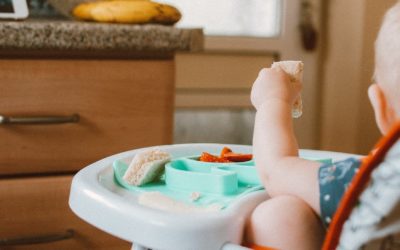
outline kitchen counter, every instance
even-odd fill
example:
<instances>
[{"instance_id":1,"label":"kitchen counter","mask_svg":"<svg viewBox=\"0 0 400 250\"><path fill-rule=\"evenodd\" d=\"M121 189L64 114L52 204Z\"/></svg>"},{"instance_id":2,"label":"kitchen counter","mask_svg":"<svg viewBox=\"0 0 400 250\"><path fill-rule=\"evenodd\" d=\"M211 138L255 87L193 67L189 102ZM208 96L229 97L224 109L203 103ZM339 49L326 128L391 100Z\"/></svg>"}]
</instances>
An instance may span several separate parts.
<instances>
[{"instance_id":1,"label":"kitchen counter","mask_svg":"<svg viewBox=\"0 0 400 250\"><path fill-rule=\"evenodd\" d=\"M126 57L147 57L170 56L177 51L198 51L203 49L203 34L202 29L183 29L172 26L156 25L144 25L112 24L84 22L62 19L48 20L32 19L28 19L23 21L0 21L0 55L13 54L34 55L38 53L43 56L43 52L48 55L55 55L64 54L70 56L77 54L91 56L102 54L115 55Z\"/></svg>"}]
</instances>

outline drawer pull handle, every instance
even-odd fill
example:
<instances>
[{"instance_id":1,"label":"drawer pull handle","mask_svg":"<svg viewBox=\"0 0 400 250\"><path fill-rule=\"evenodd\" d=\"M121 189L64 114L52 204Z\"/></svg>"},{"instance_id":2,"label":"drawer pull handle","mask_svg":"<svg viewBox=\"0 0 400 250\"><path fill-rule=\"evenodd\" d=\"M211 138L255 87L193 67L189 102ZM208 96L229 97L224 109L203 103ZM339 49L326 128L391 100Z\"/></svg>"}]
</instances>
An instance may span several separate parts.
<instances>
[{"instance_id":1,"label":"drawer pull handle","mask_svg":"<svg viewBox=\"0 0 400 250\"><path fill-rule=\"evenodd\" d=\"M0 125L10 125L14 124L19 125L31 125L52 124L73 123L77 123L81 117L77 114L72 114L74 115L66 116L43 116L21 117L16 117L4 116L0 115Z\"/></svg>"},{"instance_id":2,"label":"drawer pull handle","mask_svg":"<svg viewBox=\"0 0 400 250\"><path fill-rule=\"evenodd\" d=\"M69 229L64 232L45 235L41 235L28 237L15 238L7 239L0 239L0 246L24 245L31 244L37 244L54 242L73 238L74 234L74 230L70 229Z\"/></svg>"}]
</instances>

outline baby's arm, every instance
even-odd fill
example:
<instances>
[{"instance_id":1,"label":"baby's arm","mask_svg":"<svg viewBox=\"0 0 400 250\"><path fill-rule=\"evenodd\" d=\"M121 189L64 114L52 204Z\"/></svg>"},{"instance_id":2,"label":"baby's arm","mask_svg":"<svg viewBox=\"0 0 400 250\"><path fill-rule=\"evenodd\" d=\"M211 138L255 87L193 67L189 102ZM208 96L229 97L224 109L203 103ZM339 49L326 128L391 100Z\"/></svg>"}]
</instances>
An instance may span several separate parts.
<instances>
[{"instance_id":1,"label":"baby's arm","mask_svg":"<svg viewBox=\"0 0 400 250\"><path fill-rule=\"evenodd\" d=\"M251 97L252 102L257 110L254 130L253 145L253 151L257 167L264 185L270 196L285 195L291 195L296 196L308 203L313 208L315 212L320 213L319 198L318 173L320 163L312 161L305 160L298 157L298 147L293 128L293 123L291 114L292 106L300 92L302 84L290 82L289 78L282 70L270 69L262 69L253 86Z\"/></svg>"}]
</instances>

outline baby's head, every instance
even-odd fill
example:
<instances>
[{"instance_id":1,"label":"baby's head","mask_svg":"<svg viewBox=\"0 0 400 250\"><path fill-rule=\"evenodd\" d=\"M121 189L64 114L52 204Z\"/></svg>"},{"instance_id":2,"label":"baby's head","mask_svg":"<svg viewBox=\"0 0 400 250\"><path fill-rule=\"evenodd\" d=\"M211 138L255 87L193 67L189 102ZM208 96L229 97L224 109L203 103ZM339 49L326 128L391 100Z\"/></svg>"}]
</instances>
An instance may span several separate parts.
<instances>
[{"instance_id":1,"label":"baby's head","mask_svg":"<svg viewBox=\"0 0 400 250\"><path fill-rule=\"evenodd\" d=\"M372 85L369 90L369 96L375 112L377 124L383 134L387 132L394 123L400 119L400 2L399 2L389 10L386 14L376 41L375 48L375 78L377 85Z\"/></svg>"}]
</instances>

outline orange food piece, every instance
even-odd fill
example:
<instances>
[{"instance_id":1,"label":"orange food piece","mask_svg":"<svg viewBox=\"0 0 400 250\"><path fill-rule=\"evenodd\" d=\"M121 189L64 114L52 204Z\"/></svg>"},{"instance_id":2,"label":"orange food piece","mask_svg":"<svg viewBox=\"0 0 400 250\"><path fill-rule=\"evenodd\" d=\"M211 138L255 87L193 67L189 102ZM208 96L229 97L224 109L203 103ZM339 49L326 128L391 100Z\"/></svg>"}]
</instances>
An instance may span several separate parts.
<instances>
[{"instance_id":1,"label":"orange food piece","mask_svg":"<svg viewBox=\"0 0 400 250\"><path fill-rule=\"evenodd\" d=\"M216 162L221 163L226 162L230 162L229 160L216 156L206 152L203 152L199 159L199 161L206 162Z\"/></svg>"},{"instance_id":2,"label":"orange food piece","mask_svg":"<svg viewBox=\"0 0 400 250\"><path fill-rule=\"evenodd\" d=\"M220 155L219 157L206 152L203 152L198 161L207 162L225 163L230 162L240 162L249 161L253 158L252 154L246 154L234 153L230 148L226 147L224 147L221 151Z\"/></svg>"},{"instance_id":3,"label":"orange food piece","mask_svg":"<svg viewBox=\"0 0 400 250\"><path fill-rule=\"evenodd\" d=\"M233 162L239 162L250 161L252 158L252 154L242 154L230 152L231 153L225 153L223 157L223 158Z\"/></svg>"},{"instance_id":4,"label":"orange food piece","mask_svg":"<svg viewBox=\"0 0 400 250\"><path fill-rule=\"evenodd\" d=\"M223 158L226 153L231 153L232 151L230 148L226 147L225 147L221 150L220 157Z\"/></svg>"}]
</instances>

